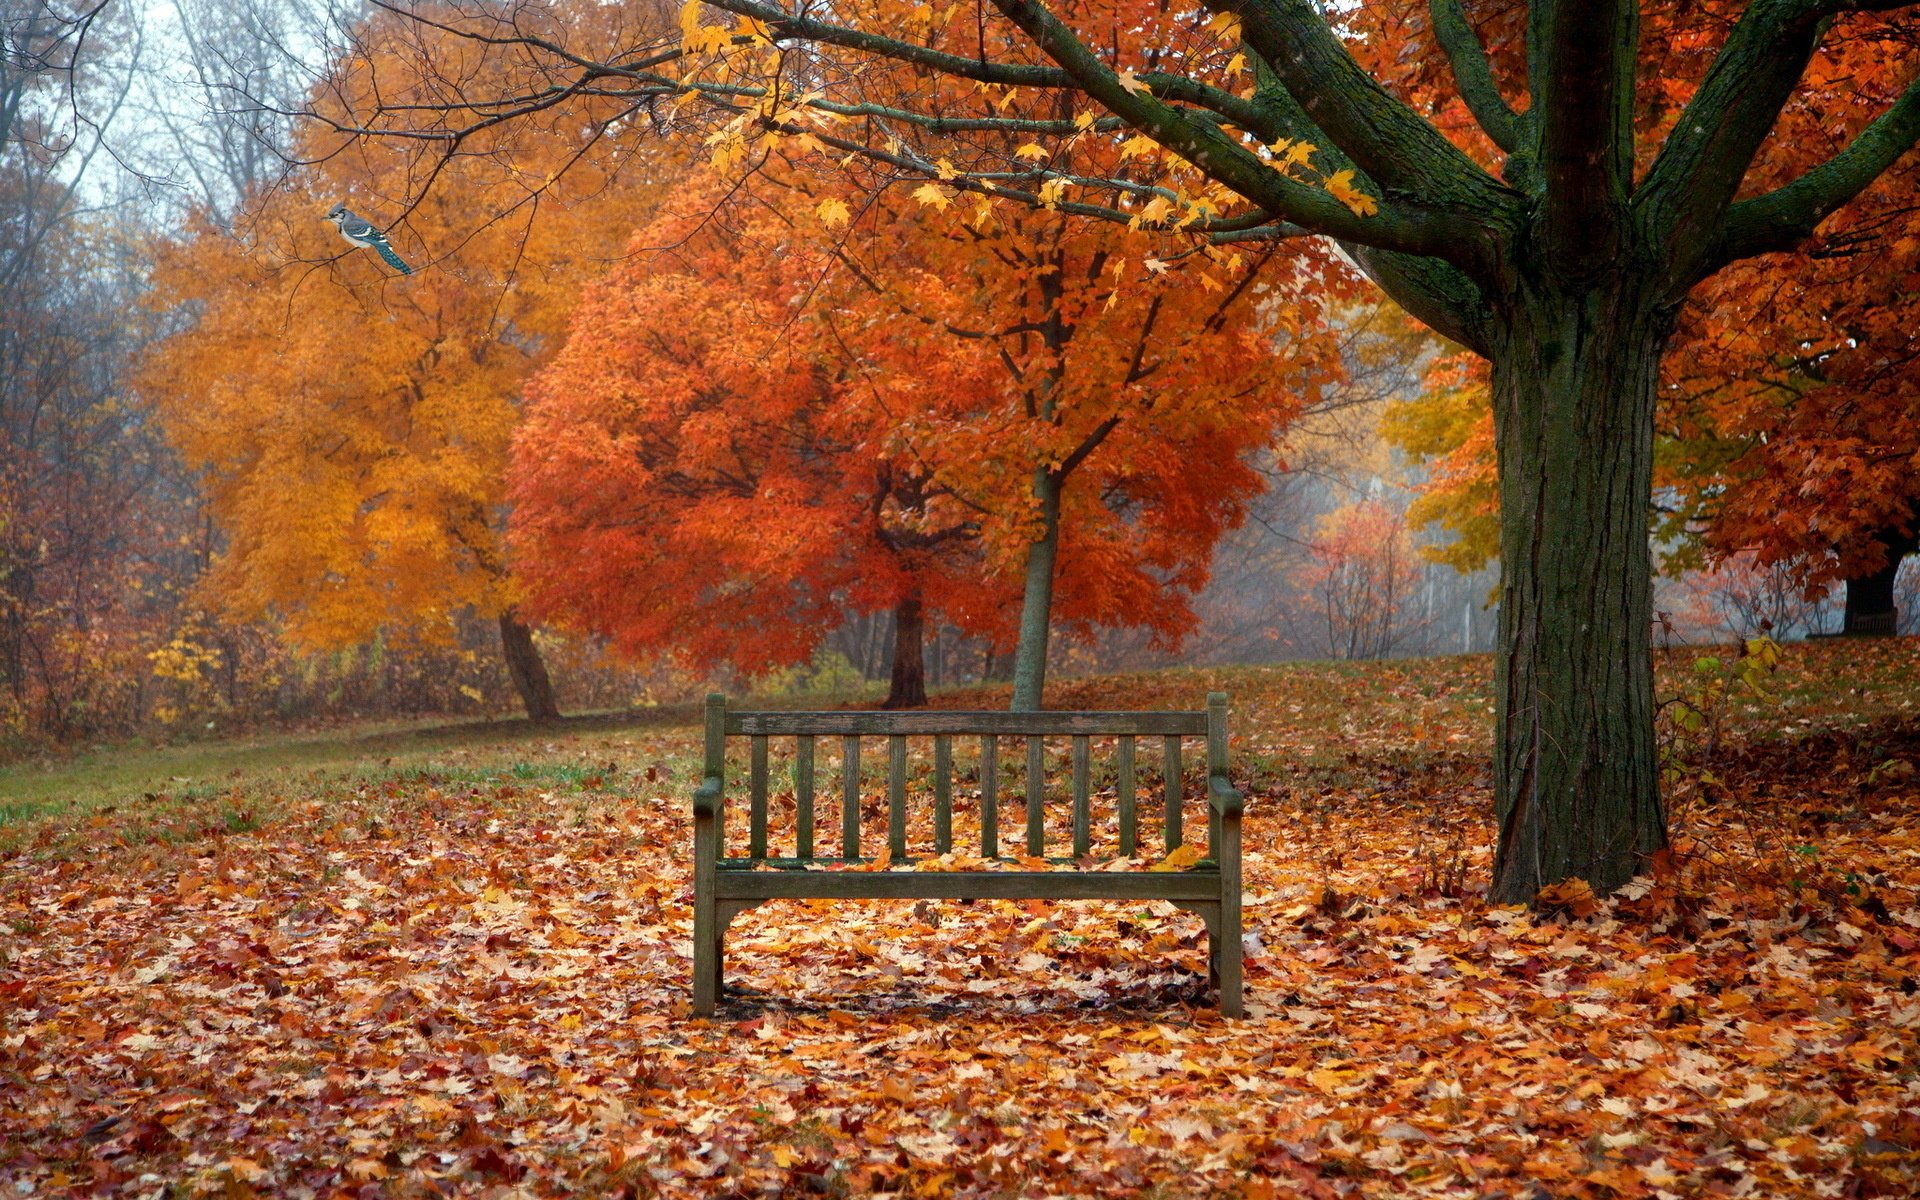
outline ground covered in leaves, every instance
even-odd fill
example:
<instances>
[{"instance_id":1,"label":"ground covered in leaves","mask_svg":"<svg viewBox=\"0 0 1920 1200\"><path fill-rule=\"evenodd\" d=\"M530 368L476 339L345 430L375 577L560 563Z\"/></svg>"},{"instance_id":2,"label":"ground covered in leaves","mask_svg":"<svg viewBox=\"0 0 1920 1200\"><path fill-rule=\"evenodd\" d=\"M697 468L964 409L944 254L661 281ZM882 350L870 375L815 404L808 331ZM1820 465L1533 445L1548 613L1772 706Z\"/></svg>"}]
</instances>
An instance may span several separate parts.
<instances>
[{"instance_id":1,"label":"ground covered in leaves","mask_svg":"<svg viewBox=\"0 0 1920 1200\"><path fill-rule=\"evenodd\" d=\"M1168 674L1066 684L1058 705L1196 707L1209 686L1234 693L1236 773L1249 792L1245 865L1250 1019L1226 1023L1209 1009L1199 921L1159 905L782 903L744 914L729 941L730 995L718 1020L689 1018L691 713L533 729L508 725L298 754L298 766L234 759L215 780L167 776L157 791L134 764L103 782L41 766L0 775L39 806L0 828L0 1176L7 1194L905 1196L1907 1196L1920 1187L1920 648L1908 640L1790 650L1766 699L1733 690L1676 762L1677 850L1620 898L1597 903L1571 889L1545 911L1489 907L1479 898L1490 847L1485 659ZM1683 695L1703 673L1669 662L1665 687ZM885 822L878 776L865 815L875 845Z\"/></svg>"}]
</instances>

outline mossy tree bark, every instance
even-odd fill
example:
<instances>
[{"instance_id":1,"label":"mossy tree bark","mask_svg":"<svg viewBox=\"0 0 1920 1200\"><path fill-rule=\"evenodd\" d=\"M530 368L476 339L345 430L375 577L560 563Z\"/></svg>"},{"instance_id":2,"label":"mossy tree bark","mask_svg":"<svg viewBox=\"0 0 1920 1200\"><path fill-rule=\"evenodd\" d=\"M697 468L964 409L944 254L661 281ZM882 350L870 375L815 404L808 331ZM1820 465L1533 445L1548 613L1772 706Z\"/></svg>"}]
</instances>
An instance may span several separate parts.
<instances>
[{"instance_id":1,"label":"mossy tree bark","mask_svg":"<svg viewBox=\"0 0 1920 1200\"><path fill-rule=\"evenodd\" d=\"M1604 892L1645 870L1650 856L1666 844L1654 738L1649 525L1655 392L1660 356L1671 321L1643 300L1640 281L1611 274L1584 291L1535 297L1496 350L1494 383L1501 486L1502 574L1497 695L1496 800L1500 834L1491 899L1526 903L1546 884L1577 876Z\"/></svg>"}]
</instances>

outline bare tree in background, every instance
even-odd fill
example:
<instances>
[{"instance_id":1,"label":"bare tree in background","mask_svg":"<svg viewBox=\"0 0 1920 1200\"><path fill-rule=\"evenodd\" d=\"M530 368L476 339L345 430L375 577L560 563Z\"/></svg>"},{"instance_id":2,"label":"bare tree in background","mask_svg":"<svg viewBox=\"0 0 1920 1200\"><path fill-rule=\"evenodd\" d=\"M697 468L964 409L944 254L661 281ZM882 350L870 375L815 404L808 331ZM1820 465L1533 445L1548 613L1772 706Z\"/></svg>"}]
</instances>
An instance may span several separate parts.
<instances>
[{"instance_id":1,"label":"bare tree in background","mask_svg":"<svg viewBox=\"0 0 1920 1200\"><path fill-rule=\"evenodd\" d=\"M241 199L254 189L273 184L286 173L295 135L295 114L319 79L318 71L342 15L327 6L303 0L174 0L181 55L144 81L148 107L158 125L149 154L157 160L155 174L164 173L189 200L223 228L229 224Z\"/></svg>"}]
</instances>

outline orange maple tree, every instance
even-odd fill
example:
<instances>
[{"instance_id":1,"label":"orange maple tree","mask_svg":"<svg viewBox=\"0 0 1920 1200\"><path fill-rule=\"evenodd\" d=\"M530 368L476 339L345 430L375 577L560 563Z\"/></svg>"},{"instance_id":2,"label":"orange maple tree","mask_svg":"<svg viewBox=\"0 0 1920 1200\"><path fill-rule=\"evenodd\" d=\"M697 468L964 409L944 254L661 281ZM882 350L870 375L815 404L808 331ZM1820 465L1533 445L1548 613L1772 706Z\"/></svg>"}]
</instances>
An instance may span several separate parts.
<instances>
[{"instance_id":1,"label":"orange maple tree","mask_svg":"<svg viewBox=\"0 0 1920 1200\"><path fill-rule=\"evenodd\" d=\"M1258 478L1247 462L1296 411L1313 378L1332 367L1305 336L1313 307L1267 300L1271 320L1239 319L1269 291L1251 261L1230 258L1185 272L1153 259L1151 236L1069 224L1019 206L980 205L966 223L926 219L948 196L879 197L854 217L842 192L798 175L740 190L722 219L670 218L638 235L636 246L672 246L619 271L588 300L566 353L542 378L516 460L517 544L529 571L535 611L610 635L631 652L670 647L695 663L725 662L750 672L806 659L842 613L892 606L900 619L892 705L925 700L914 669L921 623L932 617L1005 645L1017 631L1007 617L1014 580L1024 581L1016 703L1037 704L1057 574L1060 612L1072 628L1142 624L1173 640L1192 625L1187 597L1204 583L1213 541L1238 521Z\"/></svg>"},{"instance_id":2,"label":"orange maple tree","mask_svg":"<svg viewBox=\"0 0 1920 1200\"><path fill-rule=\"evenodd\" d=\"M438 185L390 234L415 274L399 277L370 251L348 248L321 217L343 200L382 227L399 214L385 197L405 191L409 159L392 148L309 128L297 151L307 162L279 186L250 198L234 224L239 237L199 222L187 237L160 248L153 304L194 315L150 357L142 384L175 446L202 478L211 512L227 541L199 589L210 606L240 619L276 616L294 645L311 650L364 643L381 634L445 639L462 610L498 620L508 668L530 716L555 715L552 686L519 602L504 548L504 473L522 379L556 347L580 283L618 253L623 234L660 194L654 180L672 169L670 152L649 140L618 136L588 101L555 112L542 136L507 149L504 139L472 139L438 165ZM499 64L462 39L442 37L433 69L402 78L418 27L387 15L364 28L365 62L338 81L341 94L316 96L317 110L340 115L378 78L389 96L435 96L444 72L498 70Z\"/></svg>"}]
</instances>

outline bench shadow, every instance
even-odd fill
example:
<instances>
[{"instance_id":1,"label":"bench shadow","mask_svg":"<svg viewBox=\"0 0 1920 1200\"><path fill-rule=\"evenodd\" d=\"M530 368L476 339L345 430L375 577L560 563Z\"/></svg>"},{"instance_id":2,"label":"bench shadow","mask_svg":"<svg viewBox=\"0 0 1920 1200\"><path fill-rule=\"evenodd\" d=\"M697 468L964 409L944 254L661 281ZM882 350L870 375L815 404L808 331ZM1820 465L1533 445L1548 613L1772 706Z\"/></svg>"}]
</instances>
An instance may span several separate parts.
<instances>
[{"instance_id":1,"label":"bench shadow","mask_svg":"<svg viewBox=\"0 0 1920 1200\"><path fill-rule=\"evenodd\" d=\"M1212 1014L1217 1017L1217 998L1204 975L1174 967L1172 980L1134 987L1099 999L1080 998L1056 989L1021 996L982 994L945 995L930 1000L923 987L904 985L894 990L802 995L775 992L729 983L723 988L714 1019L738 1021L763 1015L943 1018L956 1016L1017 1021L1040 1018L1093 1019L1145 1025Z\"/></svg>"}]
</instances>

